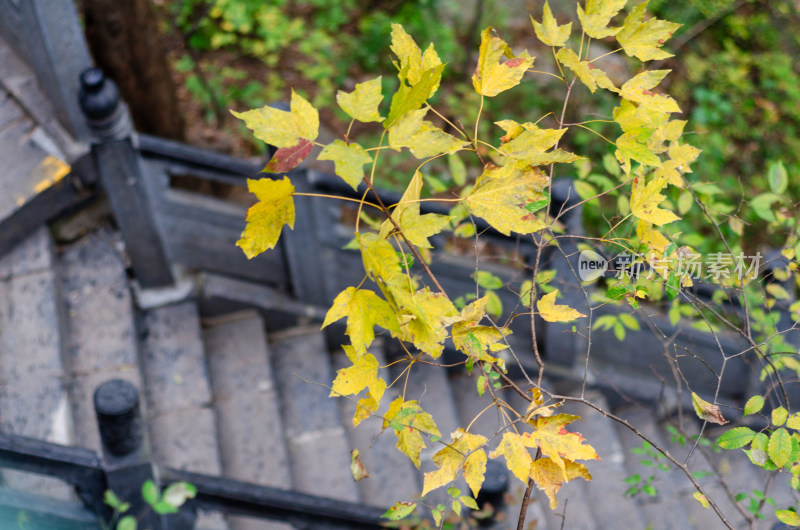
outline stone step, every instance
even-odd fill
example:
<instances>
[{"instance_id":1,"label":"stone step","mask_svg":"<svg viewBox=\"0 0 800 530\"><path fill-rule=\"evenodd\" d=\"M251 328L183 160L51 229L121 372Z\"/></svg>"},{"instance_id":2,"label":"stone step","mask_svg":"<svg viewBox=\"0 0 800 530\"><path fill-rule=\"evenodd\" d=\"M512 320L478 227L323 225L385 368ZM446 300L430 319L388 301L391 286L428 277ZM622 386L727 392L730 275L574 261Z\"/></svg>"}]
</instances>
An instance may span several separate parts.
<instances>
[{"instance_id":1,"label":"stone step","mask_svg":"<svg viewBox=\"0 0 800 530\"><path fill-rule=\"evenodd\" d=\"M160 465L219 476L222 470L216 425L216 415L211 402L211 391L198 311L194 300L144 311L140 322L141 344L141 364L145 387L145 399L147 406L147 424L154 458ZM220 513L201 514L195 527L210 530L225 530L228 526Z\"/></svg>"},{"instance_id":2,"label":"stone step","mask_svg":"<svg viewBox=\"0 0 800 530\"><path fill-rule=\"evenodd\" d=\"M652 485L658 491L655 497L642 492L637 493L635 497L641 507L646 520L653 530L682 530L692 528L690 514L698 509L703 509L696 500L688 506L682 503L680 496L680 486L687 481L687 477L664 458L659 458L633 453L632 449L642 449L642 440L624 425L614 422L614 426L626 455L625 466L629 477L637 473L643 481L653 476ZM615 413L627 421L660 447L665 445L657 419L650 410L642 408L628 408ZM661 463L671 466L665 471L656 467ZM642 461L655 462L656 466L643 464Z\"/></svg>"},{"instance_id":3,"label":"stone step","mask_svg":"<svg viewBox=\"0 0 800 530\"><path fill-rule=\"evenodd\" d=\"M372 416L362 421L357 427L353 427L353 418L356 408L355 403L343 397L337 399L342 423L345 427L351 447L359 450L362 462L371 476L358 482L359 491L364 502L377 507L387 508L398 501L410 501L419 495L421 491L420 475L409 458L396 448L397 439L391 428L382 430L382 418ZM371 347L370 351L384 368L379 369L379 374L389 385L391 381L381 345ZM343 350L332 353L332 364L335 371L352 365ZM396 386L386 389L378 415L385 413L389 405L399 394Z\"/></svg>"},{"instance_id":4,"label":"stone step","mask_svg":"<svg viewBox=\"0 0 800 530\"><path fill-rule=\"evenodd\" d=\"M117 378L128 380L141 391L142 387L132 297L128 288L124 260L115 249L117 239L109 229L102 229L84 237L64 250L59 260L65 321L66 364L70 378L70 398L74 420L76 444L99 452L101 447L93 403L94 390L103 382Z\"/></svg>"},{"instance_id":5,"label":"stone step","mask_svg":"<svg viewBox=\"0 0 800 530\"><path fill-rule=\"evenodd\" d=\"M336 403L328 397L333 378L324 337L317 326L293 328L269 337L275 378L281 400L281 408L288 448L290 468L295 489L301 492L355 502L359 502L359 494L349 469L350 447L346 432L340 421Z\"/></svg>"},{"instance_id":6,"label":"stone step","mask_svg":"<svg viewBox=\"0 0 800 530\"><path fill-rule=\"evenodd\" d=\"M589 444L595 448L600 459L584 461L593 478L586 489L588 505L573 505L567 514L567 527L572 528L570 517L582 511L590 513L597 528L646 528L645 516L635 501L623 496L627 486L624 481L628 474L625 468L625 452L610 420L590 407L574 402L567 402L561 410L565 413L578 415L582 418L569 425L568 431L581 433ZM609 408L603 395L594 391L586 391L585 398L605 410ZM579 478L574 482L582 482Z\"/></svg>"},{"instance_id":7,"label":"stone step","mask_svg":"<svg viewBox=\"0 0 800 530\"><path fill-rule=\"evenodd\" d=\"M58 301L58 279L54 269L54 253L52 241L46 228L41 228L0 260L0 430L11 433L68 445L74 442L72 420L66 383L66 373L63 363L64 346L62 337L63 319ZM6 486L34 493L65 499L72 497L71 488L54 479L10 471L5 471L2 476Z\"/></svg>"},{"instance_id":8,"label":"stone step","mask_svg":"<svg viewBox=\"0 0 800 530\"><path fill-rule=\"evenodd\" d=\"M256 311L244 311L208 322L203 334L207 354L216 414L223 474L231 478L284 489L291 489L292 483L277 390L274 380L263 321ZM233 530L275 530L292 528L285 524L241 517L228 517L229 525Z\"/></svg>"}]
</instances>

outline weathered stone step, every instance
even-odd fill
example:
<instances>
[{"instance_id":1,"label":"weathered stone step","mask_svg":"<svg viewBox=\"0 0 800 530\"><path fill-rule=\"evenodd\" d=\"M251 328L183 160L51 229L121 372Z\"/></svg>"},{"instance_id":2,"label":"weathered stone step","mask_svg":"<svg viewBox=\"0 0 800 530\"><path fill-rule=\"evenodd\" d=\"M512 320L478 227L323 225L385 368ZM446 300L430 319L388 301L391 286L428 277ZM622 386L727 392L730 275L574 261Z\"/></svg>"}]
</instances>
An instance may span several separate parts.
<instances>
[{"instance_id":1,"label":"weathered stone step","mask_svg":"<svg viewBox=\"0 0 800 530\"><path fill-rule=\"evenodd\" d=\"M624 465L625 454L619 439L610 420L590 407L574 402L567 402L562 409L563 412L580 416L583 420L577 420L567 428L571 431L580 433L596 450L600 459L584 461L593 478L586 489L588 505L572 505L568 511L566 527L573 528L569 518L585 511L591 513L596 528L646 528L645 518L639 506L632 500L623 496L627 486L624 481L627 475ZM601 393L588 390L585 395L586 399L596 404L607 411L609 406Z\"/></svg>"},{"instance_id":2,"label":"weathered stone step","mask_svg":"<svg viewBox=\"0 0 800 530\"><path fill-rule=\"evenodd\" d=\"M70 398L74 420L76 444L99 452L101 447L93 403L94 390L103 382L117 378L128 380L137 388L143 390L138 361L138 351L132 298L127 283L124 261L114 247L117 241L113 233L107 229L102 229L83 238L65 249L59 260L65 321L66 366L70 376Z\"/></svg>"},{"instance_id":3,"label":"weathered stone step","mask_svg":"<svg viewBox=\"0 0 800 530\"><path fill-rule=\"evenodd\" d=\"M328 397L330 385L333 379L324 337L317 326L287 329L287 331L269 336L275 377L281 400L281 407L287 442L290 467L295 489L301 492L355 502L359 502L359 494L349 469L350 449L346 433L340 422L336 403Z\"/></svg>"},{"instance_id":4,"label":"weathered stone step","mask_svg":"<svg viewBox=\"0 0 800 530\"><path fill-rule=\"evenodd\" d=\"M698 509L703 510L702 506L696 501L688 505L683 504L680 497L680 485L688 480L686 476L665 459L633 453L632 450L642 448L642 440L624 425L614 422L614 426L626 455L625 466L629 476L638 474L643 482L653 475L652 486L658 491L655 497L642 492L637 493L635 497L640 505L647 523L654 530L682 530L693 528L690 515ZM615 413L627 421L660 447L664 446L661 430L652 411L641 408L629 408ZM661 462L671 467L666 471L657 468ZM657 465L644 465L642 461L653 462Z\"/></svg>"},{"instance_id":5,"label":"weathered stone step","mask_svg":"<svg viewBox=\"0 0 800 530\"><path fill-rule=\"evenodd\" d=\"M211 401L211 391L198 313L194 300L145 311L141 320L141 357L147 407L147 421L154 458L161 465L219 476L221 469L215 414ZM222 530L228 527L220 514L200 515L196 528Z\"/></svg>"},{"instance_id":6,"label":"weathered stone step","mask_svg":"<svg viewBox=\"0 0 800 530\"><path fill-rule=\"evenodd\" d=\"M292 484L277 391L274 380L263 321L256 311L245 311L207 322L203 335L207 354L216 414L223 475L232 478L284 489L291 489ZM292 528L285 524L241 517L228 517L229 525L234 530L274 530Z\"/></svg>"},{"instance_id":7,"label":"weathered stone step","mask_svg":"<svg viewBox=\"0 0 800 530\"><path fill-rule=\"evenodd\" d=\"M410 501L421 493L420 475L408 457L400 452L396 447L396 437L390 428L382 430L383 420L377 417L370 417L361 422L357 427L352 426L356 407L355 403L342 397L337 399L342 423L346 428L351 448L359 450L362 462L371 476L357 483L363 502L386 509L398 501ZM352 365L345 353L341 350L332 353L332 363L334 371ZM385 413L389 405L399 394L396 386L386 389L378 415ZM382 367L386 365L384 354L380 345L375 345L369 350L375 356ZM392 382L387 368L380 368L379 374L388 384Z\"/></svg>"},{"instance_id":8,"label":"weathered stone step","mask_svg":"<svg viewBox=\"0 0 800 530\"><path fill-rule=\"evenodd\" d=\"M65 382L66 374L62 359L64 346L61 334L63 324L58 302L57 277L54 271L54 254L52 241L46 228L41 228L0 260L0 430L58 443L69 444L73 442L72 419ZM3 480L8 487L65 499L71 497L71 489L57 480L7 470L3 475Z\"/></svg>"}]
</instances>

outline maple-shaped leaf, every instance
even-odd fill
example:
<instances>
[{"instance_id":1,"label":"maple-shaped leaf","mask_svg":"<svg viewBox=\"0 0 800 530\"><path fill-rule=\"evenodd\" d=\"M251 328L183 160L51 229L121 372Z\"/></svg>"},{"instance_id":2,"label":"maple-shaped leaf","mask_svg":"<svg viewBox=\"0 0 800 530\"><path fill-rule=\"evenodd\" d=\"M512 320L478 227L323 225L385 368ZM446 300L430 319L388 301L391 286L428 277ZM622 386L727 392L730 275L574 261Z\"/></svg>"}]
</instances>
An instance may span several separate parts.
<instances>
[{"instance_id":1,"label":"maple-shaped leaf","mask_svg":"<svg viewBox=\"0 0 800 530\"><path fill-rule=\"evenodd\" d=\"M389 114L383 124L387 129L403 116L407 113L418 109L434 94L439 85L441 78L444 65L439 65L423 72L419 81L412 86L408 86L405 81L401 80L400 86L392 97Z\"/></svg>"},{"instance_id":2,"label":"maple-shaped leaf","mask_svg":"<svg viewBox=\"0 0 800 530\"><path fill-rule=\"evenodd\" d=\"M428 238L442 231L449 223L452 217L438 214L420 214L419 200L423 184L422 173L416 172L409 184L400 201L395 207L391 214L392 219L398 224L408 240L416 246L424 248L432 248ZM386 238L396 230L395 225L388 219L382 223L380 233L381 237Z\"/></svg>"},{"instance_id":3,"label":"maple-shaped leaf","mask_svg":"<svg viewBox=\"0 0 800 530\"><path fill-rule=\"evenodd\" d=\"M728 421L722 415L718 405L709 403L692 391L692 401L693 407L698 417L702 420L721 425L728 423Z\"/></svg>"},{"instance_id":4,"label":"maple-shaped leaf","mask_svg":"<svg viewBox=\"0 0 800 530\"><path fill-rule=\"evenodd\" d=\"M565 481L569 480L566 462L579 460L598 459L598 455L593 447L585 443L585 439L580 434L567 431L565 427L580 417L567 414L558 414L547 417L539 417L530 423L534 426L534 430L531 434L531 439L537 443L542 455L551 459L562 472L562 477Z\"/></svg>"},{"instance_id":5,"label":"maple-shaped leaf","mask_svg":"<svg viewBox=\"0 0 800 530\"><path fill-rule=\"evenodd\" d=\"M451 442L444 448L434 455L433 460L439 469L435 471L425 473L422 496L440 487L453 482L459 473L462 473L474 496L477 496L484 479L487 459L486 453L482 447L488 440L483 436L469 433L459 428L451 434Z\"/></svg>"},{"instance_id":6,"label":"maple-shaped leaf","mask_svg":"<svg viewBox=\"0 0 800 530\"><path fill-rule=\"evenodd\" d=\"M619 91L604 71L588 61L581 61L572 49L564 47L560 49L556 55L557 60L575 73L583 84L584 84L593 94L598 86L614 92L619 92Z\"/></svg>"},{"instance_id":7,"label":"maple-shaped leaf","mask_svg":"<svg viewBox=\"0 0 800 530\"><path fill-rule=\"evenodd\" d=\"M376 378L378 379L368 385L368 394L359 400L356 405L356 410L353 419L353 426L357 427L361 422L377 412L379 408L381 400L387 387L386 382L381 378Z\"/></svg>"},{"instance_id":8,"label":"maple-shaped leaf","mask_svg":"<svg viewBox=\"0 0 800 530\"><path fill-rule=\"evenodd\" d=\"M622 28L612 28L608 27L611 20L626 4L628 0L586 0L586 7L577 6L577 13L582 25L584 32L589 36L595 39L603 39L617 34Z\"/></svg>"},{"instance_id":9,"label":"maple-shaped leaf","mask_svg":"<svg viewBox=\"0 0 800 530\"><path fill-rule=\"evenodd\" d=\"M337 91L336 100L339 106L352 118L361 122L380 122L384 119L379 113L378 108L383 99L381 90L382 84L382 79L380 76L371 80L361 83L356 84L354 91L349 93L341 90Z\"/></svg>"},{"instance_id":10,"label":"maple-shaped leaf","mask_svg":"<svg viewBox=\"0 0 800 530\"><path fill-rule=\"evenodd\" d=\"M533 25L535 33L541 42L548 46L559 47L565 45L570 35L572 23L570 22L564 25L559 25L552 13L547 1L545 1L543 12L542 23L538 23L531 15L531 21Z\"/></svg>"},{"instance_id":11,"label":"maple-shaped leaf","mask_svg":"<svg viewBox=\"0 0 800 530\"><path fill-rule=\"evenodd\" d=\"M402 25L393 22L391 36L391 50L398 58L400 62L396 65L399 71L398 75L401 81L407 80L410 86L418 84L423 78L425 72L440 66L442 62L435 50L433 43L430 43L424 54L411 36L405 30ZM433 87L432 92L438 87L438 83Z\"/></svg>"},{"instance_id":12,"label":"maple-shaped leaf","mask_svg":"<svg viewBox=\"0 0 800 530\"><path fill-rule=\"evenodd\" d=\"M646 141L649 137L652 131L648 131L643 134L641 130L635 133L631 132L625 133L618 137L615 142L617 149L615 156L620 163L623 170L626 174L630 173L632 159L642 164L659 168L663 166L661 160L648 145ZM641 141L643 136L645 141Z\"/></svg>"},{"instance_id":13,"label":"maple-shaped leaf","mask_svg":"<svg viewBox=\"0 0 800 530\"><path fill-rule=\"evenodd\" d=\"M347 317L346 334L350 337L351 343L357 354L363 354L374 339L374 325L395 332L399 331L397 318L390 304L368 289L358 289L354 287L349 287L337 295L326 315L322 328L342 318Z\"/></svg>"},{"instance_id":14,"label":"maple-shaped leaf","mask_svg":"<svg viewBox=\"0 0 800 530\"><path fill-rule=\"evenodd\" d=\"M365 271L378 284L387 300L394 307L399 306L403 300L409 300L415 288L414 280L404 273L397 259L397 255L391 243L377 234L371 233L355 235L360 248Z\"/></svg>"},{"instance_id":15,"label":"maple-shaped leaf","mask_svg":"<svg viewBox=\"0 0 800 530\"><path fill-rule=\"evenodd\" d=\"M515 58L504 40L494 35L492 28L488 27L482 32L479 58L476 70L472 77L473 85L478 94L489 97L494 96L519 84L525 72L530 69L535 59L525 51ZM508 58L502 64L500 60L504 55Z\"/></svg>"},{"instance_id":16,"label":"maple-shaped leaf","mask_svg":"<svg viewBox=\"0 0 800 530\"><path fill-rule=\"evenodd\" d=\"M521 124L517 124L511 120L505 120L497 124L510 128L505 138L513 134L512 138L501 145L499 149L505 158L510 158L515 163L525 163L532 166L545 165L553 163L570 163L581 157L558 149L548 150L555 146L566 131L566 128L558 129L542 129L532 123L528 122ZM517 126L521 127L523 130L517 134Z\"/></svg>"},{"instance_id":17,"label":"maple-shaped leaf","mask_svg":"<svg viewBox=\"0 0 800 530\"><path fill-rule=\"evenodd\" d=\"M373 161L368 152L360 145L356 143L346 143L341 140L337 140L324 147L318 157L318 160L329 160L334 162L335 168L335 173L340 177L355 190L364 178L364 173L363 166Z\"/></svg>"},{"instance_id":18,"label":"maple-shaped leaf","mask_svg":"<svg viewBox=\"0 0 800 530\"><path fill-rule=\"evenodd\" d=\"M660 127L665 129L664 135L665 139L668 133L672 136L675 126L670 126L669 131L667 129L669 114L660 110L638 105L626 99L621 99L620 106L613 109L613 118L620 126L624 132L636 133L640 137L643 130L651 134ZM642 137L643 141L650 139Z\"/></svg>"},{"instance_id":19,"label":"maple-shaped leaf","mask_svg":"<svg viewBox=\"0 0 800 530\"><path fill-rule=\"evenodd\" d=\"M318 137L319 123L318 112L308 101L292 90L290 106L290 111L285 111L268 106L240 113L231 111L234 116L244 121L246 126L251 129L256 137L268 144L280 148L286 148L297 146L301 138L313 142Z\"/></svg>"},{"instance_id":20,"label":"maple-shaped leaf","mask_svg":"<svg viewBox=\"0 0 800 530\"><path fill-rule=\"evenodd\" d=\"M522 234L529 234L542 229L545 225L541 219L526 209L526 205L545 199L546 195L543 191L548 184L548 178L543 172L524 163L510 163L500 167L487 165L473 188L464 200L473 214L484 219L495 229L507 236L513 231Z\"/></svg>"},{"instance_id":21,"label":"maple-shaped leaf","mask_svg":"<svg viewBox=\"0 0 800 530\"><path fill-rule=\"evenodd\" d=\"M272 157L267 165L262 171L269 173L284 173L296 167L306 158L313 148L314 143L304 138L299 138L297 144L293 146L278 149Z\"/></svg>"},{"instance_id":22,"label":"maple-shaped leaf","mask_svg":"<svg viewBox=\"0 0 800 530\"><path fill-rule=\"evenodd\" d=\"M492 326L483 326L478 324L486 314L486 307L489 300L489 294L466 306L462 311L457 322L452 325L451 332L454 346L466 355L476 359L491 362L497 362L495 358L485 353L487 349L500 347L502 350L506 346L497 344L513 332L508 328L498 329Z\"/></svg>"},{"instance_id":23,"label":"maple-shaped leaf","mask_svg":"<svg viewBox=\"0 0 800 530\"><path fill-rule=\"evenodd\" d=\"M631 213L638 218L659 226L681 219L671 211L658 207L666 197L659 192L668 184L665 179L654 178L645 184L645 176L640 174L634 177L630 200Z\"/></svg>"},{"instance_id":24,"label":"maple-shaped leaf","mask_svg":"<svg viewBox=\"0 0 800 530\"><path fill-rule=\"evenodd\" d=\"M670 159L664 162L661 168L654 172L654 178L665 179L668 183L678 187L683 187L682 173L691 173L690 163L695 160L701 151L693 146L686 144L680 144L674 141L670 146L668 152Z\"/></svg>"},{"instance_id":25,"label":"maple-shaped leaf","mask_svg":"<svg viewBox=\"0 0 800 530\"><path fill-rule=\"evenodd\" d=\"M413 294L409 300L403 304L403 311L411 318L401 326L399 337L403 340L411 341L418 349L436 359L441 355L444 347L444 341L447 337L447 327L458 319L458 312L450 301L444 294L431 292L427 287Z\"/></svg>"},{"instance_id":26,"label":"maple-shaped leaf","mask_svg":"<svg viewBox=\"0 0 800 530\"><path fill-rule=\"evenodd\" d=\"M466 146L467 142L462 141L436 127L430 122L423 120L429 109L424 108L408 112L397 120L393 125L388 128L388 134L389 145L397 151L406 146L416 158L426 158L436 156L440 154L451 154Z\"/></svg>"},{"instance_id":27,"label":"maple-shaped leaf","mask_svg":"<svg viewBox=\"0 0 800 530\"><path fill-rule=\"evenodd\" d=\"M642 244L646 245L649 249L656 251L660 254L664 252L669 245L669 240L659 232L653 229L652 225L653 224L640 219L637 224L637 234ZM658 271L657 267L655 270Z\"/></svg>"},{"instance_id":28,"label":"maple-shaped leaf","mask_svg":"<svg viewBox=\"0 0 800 530\"><path fill-rule=\"evenodd\" d=\"M588 470L583 464L569 461L565 461L563 469L559 464L549 458L544 457L538 459L532 463L530 470L530 475L540 490L544 491L550 502L549 507L555 511L558 505L556 495L564 483L577 478L581 477L587 480L593 480Z\"/></svg>"},{"instance_id":29,"label":"maple-shaped leaf","mask_svg":"<svg viewBox=\"0 0 800 530\"><path fill-rule=\"evenodd\" d=\"M673 55L660 49L663 45L681 25L658 19L654 17L644 20L646 9L650 0L646 0L635 7L628 15L621 30L615 37L627 55L637 58L642 61L657 60L668 58Z\"/></svg>"},{"instance_id":30,"label":"maple-shaped leaf","mask_svg":"<svg viewBox=\"0 0 800 530\"><path fill-rule=\"evenodd\" d=\"M587 316L566 305L559 305L555 304L556 297L559 293L558 288L552 292L541 297L537 302L537 307L539 314L545 321L552 322L567 322Z\"/></svg>"},{"instance_id":31,"label":"maple-shaped leaf","mask_svg":"<svg viewBox=\"0 0 800 530\"><path fill-rule=\"evenodd\" d=\"M336 377L332 385L329 397L341 395L353 395L358 394L362 390L372 384L377 384L379 363L375 357L369 353L365 353L355 357L351 366L339 369Z\"/></svg>"},{"instance_id":32,"label":"maple-shaped leaf","mask_svg":"<svg viewBox=\"0 0 800 530\"><path fill-rule=\"evenodd\" d=\"M383 428L392 427L398 439L397 448L409 457L416 467L420 469L420 451L426 447L422 433L431 436L441 437L441 435L431 415L423 410L416 400L404 401L402 396L398 396L391 404L384 416Z\"/></svg>"},{"instance_id":33,"label":"maple-shaped leaf","mask_svg":"<svg viewBox=\"0 0 800 530\"><path fill-rule=\"evenodd\" d=\"M668 95L654 93L651 89L655 88L671 70L653 70L643 72L624 83L620 89L620 95L627 100L637 103L642 106L665 113L680 112L681 111L676 101Z\"/></svg>"},{"instance_id":34,"label":"maple-shaped leaf","mask_svg":"<svg viewBox=\"0 0 800 530\"><path fill-rule=\"evenodd\" d=\"M248 179L248 190L256 195L259 201L248 210L246 218L246 227L236 245L243 249L248 258L252 258L265 251L275 247L279 238L283 225L287 224L293 229L295 217L293 198L295 188L285 176L282 180L274 180L266 178L256 180Z\"/></svg>"},{"instance_id":35,"label":"maple-shaped leaf","mask_svg":"<svg viewBox=\"0 0 800 530\"><path fill-rule=\"evenodd\" d=\"M519 479L524 483L527 484L530 474L533 460L527 448L536 448L536 443L527 433L522 435L508 431L503 434L501 442L496 449L489 454L489 458L497 458L501 455L505 457L508 469Z\"/></svg>"}]
</instances>

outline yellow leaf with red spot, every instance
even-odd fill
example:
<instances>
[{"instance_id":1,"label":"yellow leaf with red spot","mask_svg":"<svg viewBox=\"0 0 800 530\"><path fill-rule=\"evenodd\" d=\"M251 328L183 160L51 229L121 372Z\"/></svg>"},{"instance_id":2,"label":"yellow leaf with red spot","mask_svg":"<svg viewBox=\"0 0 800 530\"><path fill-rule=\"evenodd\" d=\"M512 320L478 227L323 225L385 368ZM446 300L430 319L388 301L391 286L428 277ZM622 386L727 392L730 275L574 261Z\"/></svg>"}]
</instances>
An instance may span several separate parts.
<instances>
[{"instance_id":1,"label":"yellow leaf with red spot","mask_svg":"<svg viewBox=\"0 0 800 530\"><path fill-rule=\"evenodd\" d=\"M467 433L460 428L451 434L452 440L447 446L434 455L433 460L439 469L435 471L425 473L422 495L453 482L459 474L463 474L466 481L475 496L477 496L484 479L487 457L482 446L488 441L484 436Z\"/></svg>"},{"instance_id":2,"label":"yellow leaf with red spot","mask_svg":"<svg viewBox=\"0 0 800 530\"><path fill-rule=\"evenodd\" d=\"M536 443L527 433L522 435L512 432L507 431L503 435L501 442L497 448L489 454L489 458L497 458L500 456L504 456L509 470L526 485L530 476L531 466L533 460L527 448L536 448Z\"/></svg>"},{"instance_id":3,"label":"yellow leaf with red spot","mask_svg":"<svg viewBox=\"0 0 800 530\"><path fill-rule=\"evenodd\" d=\"M482 32L479 58L476 70L472 77L473 85L478 94L489 97L494 96L519 84L524 74L533 64L534 58L529 56L525 50L518 57L514 57L505 41L493 34L493 29L489 27ZM505 55L508 59L501 64L500 60Z\"/></svg>"},{"instance_id":4,"label":"yellow leaf with red spot","mask_svg":"<svg viewBox=\"0 0 800 530\"><path fill-rule=\"evenodd\" d=\"M246 220L247 225L236 245L244 251L248 258L252 258L265 251L275 247L279 238L283 225L286 224L293 228L295 217L295 212L293 200L294 187L287 177L280 180L264 179L256 180L248 179L248 190L255 195L260 201L248 209Z\"/></svg>"},{"instance_id":5,"label":"yellow leaf with red spot","mask_svg":"<svg viewBox=\"0 0 800 530\"><path fill-rule=\"evenodd\" d=\"M402 452L408 456L418 469L420 466L420 451L426 447L423 435L440 437L441 435L431 415L423 410L416 400L404 401L402 396L398 396L391 404L384 416L383 428L392 427L398 439L396 446Z\"/></svg>"},{"instance_id":6,"label":"yellow leaf with red spot","mask_svg":"<svg viewBox=\"0 0 800 530\"><path fill-rule=\"evenodd\" d=\"M550 502L550 509L555 510L558 504L556 495L564 483L577 478L581 477L587 480L593 479L587 468L582 464L569 461L564 462L563 468L555 461L546 457L538 459L532 463L530 470L530 474L539 489L545 492Z\"/></svg>"},{"instance_id":7,"label":"yellow leaf with red spot","mask_svg":"<svg viewBox=\"0 0 800 530\"><path fill-rule=\"evenodd\" d=\"M548 322L567 322L587 316L566 305L556 305L555 301L559 292L557 289L552 292L541 297L537 302L537 308L541 317Z\"/></svg>"},{"instance_id":8,"label":"yellow leaf with red spot","mask_svg":"<svg viewBox=\"0 0 800 530\"><path fill-rule=\"evenodd\" d=\"M660 49L663 45L681 25L652 17L644 19L649 0L646 0L632 9L626 18L622 28L615 37L627 55L635 57L642 61L671 58L673 55Z\"/></svg>"}]
</instances>

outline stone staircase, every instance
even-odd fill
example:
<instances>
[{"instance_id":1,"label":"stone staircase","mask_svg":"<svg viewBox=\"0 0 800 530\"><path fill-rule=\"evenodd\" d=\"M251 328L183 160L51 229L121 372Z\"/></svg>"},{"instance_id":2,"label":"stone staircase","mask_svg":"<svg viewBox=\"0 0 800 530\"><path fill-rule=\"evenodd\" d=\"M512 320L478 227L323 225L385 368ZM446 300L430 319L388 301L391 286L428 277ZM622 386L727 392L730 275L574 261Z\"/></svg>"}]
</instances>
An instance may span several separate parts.
<instances>
[{"instance_id":1,"label":"stone staircase","mask_svg":"<svg viewBox=\"0 0 800 530\"><path fill-rule=\"evenodd\" d=\"M0 430L100 450L91 393L103 380L125 378L140 389L153 455L165 466L212 474L354 502L386 507L396 500L411 500L421 489L421 477L406 457L395 450L393 434L378 436L382 422L371 418L354 430L352 426L353 403L327 398L335 370L348 362L342 351L329 349L317 324L275 329L255 309L203 316L195 299L149 309L138 308L131 292L120 240L115 232L106 226L57 249L46 229L39 230L0 261ZM537 491L528 510L527 529L655 529L724 528L713 512L702 508L692 496L691 484L677 471L658 471L640 462L644 459L631 451L642 443L626 429L587 407L567 403L565 410L583 417L572 426L592 443L603 460L588 463L594 482L574 481L560 491L558 514L551 511L544 496ZM416 399L434 415L443 434L470 423L478 415L471 430L494 434L502 424L493 409L480 414L490 400L476 398L475 376L459 371L415 366L408 381L394 365L382 369L387 380L399 379L386 393L390 400L405 386L406 399ZM696 451L692 463L699 471L713 466L731 479L733 494L762 487L741 453L708 454ZM688 447L672 442L663 418L646 409L625 405L614 410L652 438L666 444L677 458L682 458ZM1 485L67 499L72 495L62 483L4 470ZM202 513L196 527L222 530L289 529L284 523ZM494 528L514 528L524 485L512 476L505 513L500 513ZM715 478L701 478L714 499L720 503L738 529L748 527ZM658 495L625 497L625 477L653 475ZM356 484L349 473L350 450L357 447L372 477ZM782 475L768 492L782 507L793 502ZM393 358L378 342L373 352L384 366ZM587 397L607 409L607 396L590 388ZM423 470L431 470L434 448L423 452ZM518 409L526 404L510 391L504 398ZM553 386L562 393L575 388L575 382L561 381Z\"/></svg>"}]
</instances>

